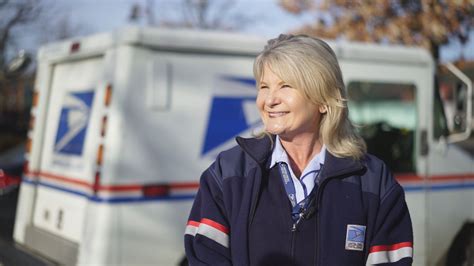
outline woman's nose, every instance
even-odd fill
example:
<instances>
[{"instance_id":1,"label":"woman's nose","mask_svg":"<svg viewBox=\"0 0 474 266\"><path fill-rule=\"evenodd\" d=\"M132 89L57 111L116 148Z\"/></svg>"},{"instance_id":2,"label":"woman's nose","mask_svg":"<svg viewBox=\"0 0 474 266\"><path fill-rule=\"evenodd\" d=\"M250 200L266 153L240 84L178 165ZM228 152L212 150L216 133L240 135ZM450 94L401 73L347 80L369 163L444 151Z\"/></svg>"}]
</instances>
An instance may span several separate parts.
<instances>
[{"instance_id":1,"label":"woman's nose","mask_svg":"<svg viewBox=\"0 0 474 266\"><path fill-rule=\"evenodd\" d=\"M280 100L276 92L271 90L270 90L267 95L266 99L265 100L265 104L268 106L272 106L276 105L280 103Z\"/></svg>"}]
</instances>

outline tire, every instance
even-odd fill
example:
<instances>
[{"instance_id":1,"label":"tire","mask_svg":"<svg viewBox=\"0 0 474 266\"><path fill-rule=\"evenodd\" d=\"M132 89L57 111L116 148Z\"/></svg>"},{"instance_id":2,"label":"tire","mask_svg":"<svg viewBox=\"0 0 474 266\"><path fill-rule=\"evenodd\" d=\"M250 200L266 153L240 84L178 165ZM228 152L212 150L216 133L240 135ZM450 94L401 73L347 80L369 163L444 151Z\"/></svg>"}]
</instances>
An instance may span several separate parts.
<instances>
[{"instance_id":1,"label":"tire","mask_svg":"<svg viewBox=\"0 0 474 266\"><path fill-rule=\"evenodd\" d=\"M456 236L451 245L447 255L446 266L470 266L474 265L474 223L465 223Z\"/></svg>"}]
</instances>

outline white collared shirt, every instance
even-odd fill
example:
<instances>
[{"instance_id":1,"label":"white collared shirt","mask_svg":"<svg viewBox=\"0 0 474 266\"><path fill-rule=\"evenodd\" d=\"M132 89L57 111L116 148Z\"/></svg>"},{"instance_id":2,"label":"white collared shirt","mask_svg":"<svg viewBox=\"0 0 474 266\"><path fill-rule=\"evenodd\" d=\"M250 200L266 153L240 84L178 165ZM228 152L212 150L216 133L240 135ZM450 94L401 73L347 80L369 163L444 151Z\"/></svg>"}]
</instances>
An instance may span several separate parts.
<instances>
[{"instance_id":1,"label":"white collared shirt","mask_svg":"<svg viewBox=\"0 0 474 266\"><path fill-rule=\"evenodd\" d=\"M271 168L278 163L286 163L292 178L296 193L296 202L298 203L305 199L309 195L313 189L316 182L319 181L314 179L317 177L322 165L324 164L326 148L324 144L322 147L320 153L316 154L311 160L302 172L300 179L296 177L291 168L288 156L281 143L280 138L276 135L275 146L273 150L270 167Z\"/></svg>"}]
</instances>

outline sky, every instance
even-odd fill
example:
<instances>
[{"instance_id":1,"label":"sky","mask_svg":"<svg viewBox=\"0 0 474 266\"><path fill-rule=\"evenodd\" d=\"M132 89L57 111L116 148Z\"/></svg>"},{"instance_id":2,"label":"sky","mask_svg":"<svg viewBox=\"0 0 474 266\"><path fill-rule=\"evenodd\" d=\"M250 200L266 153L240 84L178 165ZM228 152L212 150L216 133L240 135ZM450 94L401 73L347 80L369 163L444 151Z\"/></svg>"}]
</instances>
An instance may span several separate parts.
<instances>
[{"instance_id":1,"label":"sky","mask_svg":"<svg viewBox=\"0 0 474 266\"><path fill-rule=\"evenodd\" d=\"M66 16L70 19L73 24L77 24L80 29L81 35L86 35L98 32L106 32L121 28L131 24L128 20L132 5L139 4L146 6L147 0L50 0L57 17ZM262 36L268 38L274 37L315 20L315 13L304 13L303 15L297 16L284 11L278 4L278 0L236 0L234 5L227 9L228 13L223 16L223 21L232 20L236 14L238 14L251 22L243 23L239 31L248 34ZM451 41L448 45L441 48L440 53L442 63L443 62L458 60L462 52L466 59L474 60L474 29L470 33L469 43L463 47L458 40ZM164 20L169 21L175 21L183 18L182 0L154 0L154 12L156 21ZM212 14L212 9L210 17L217 18L221 18L216 14ZM136 24L146 25L145 19ZM226 2L221 0L217 0L214 2Z\"/></svg>"},{"instance_id":2,"label":"sky","mask_svg":"<svg viewBox=\"0 0 474 266\"><path fill-rule=\"evenodd\" d=\"M70 14L71 19L97 31L107 31L127 25L127 20L130 13L131 6L136 3L145 5L147 0L77 0L73 1L67 0L55 0L56 5ZM250 34L261 35L267 37L271 37L287 31L296 28L304 22L310 22L312 17L308 15L300 16L296 16L289 14L279 7L276 0L237 0L235 5L232 5L230 13L240 12L254 22L239 30ZM181 0L155 0L154 8L156 16L171 20L182 17Z\"/></svg>"}]
</instances>

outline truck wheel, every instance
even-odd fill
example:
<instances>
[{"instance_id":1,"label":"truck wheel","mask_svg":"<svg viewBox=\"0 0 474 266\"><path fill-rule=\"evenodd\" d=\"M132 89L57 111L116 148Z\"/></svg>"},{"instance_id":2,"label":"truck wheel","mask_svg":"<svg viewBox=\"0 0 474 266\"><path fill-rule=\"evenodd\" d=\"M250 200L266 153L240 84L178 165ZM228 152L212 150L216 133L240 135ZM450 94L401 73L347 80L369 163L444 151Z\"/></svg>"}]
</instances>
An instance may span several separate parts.
<instances>
[{"instance_id":1,"label":"truck wheel","mask_svg":"<svg viewBox=\"0 0 474 266\"><path fill-rule=\"evenodd\" d=\"M179 266L187 266L189 265L188 262L186 255L185 257L184 255L181 261L180 260Z\"/></svg>"},{"instance_id":2,"label":"truck wheel","mask_svg":"<svg viewBox=\"0 0 474 266\"><path fill-rule=\"evenodd\" d=\"M474 265L474 223L467 223L463 225L463 226L456 236L451 245L447 255L446 265L452 266L463 266Z\"/></svg>"}]
</instances>

